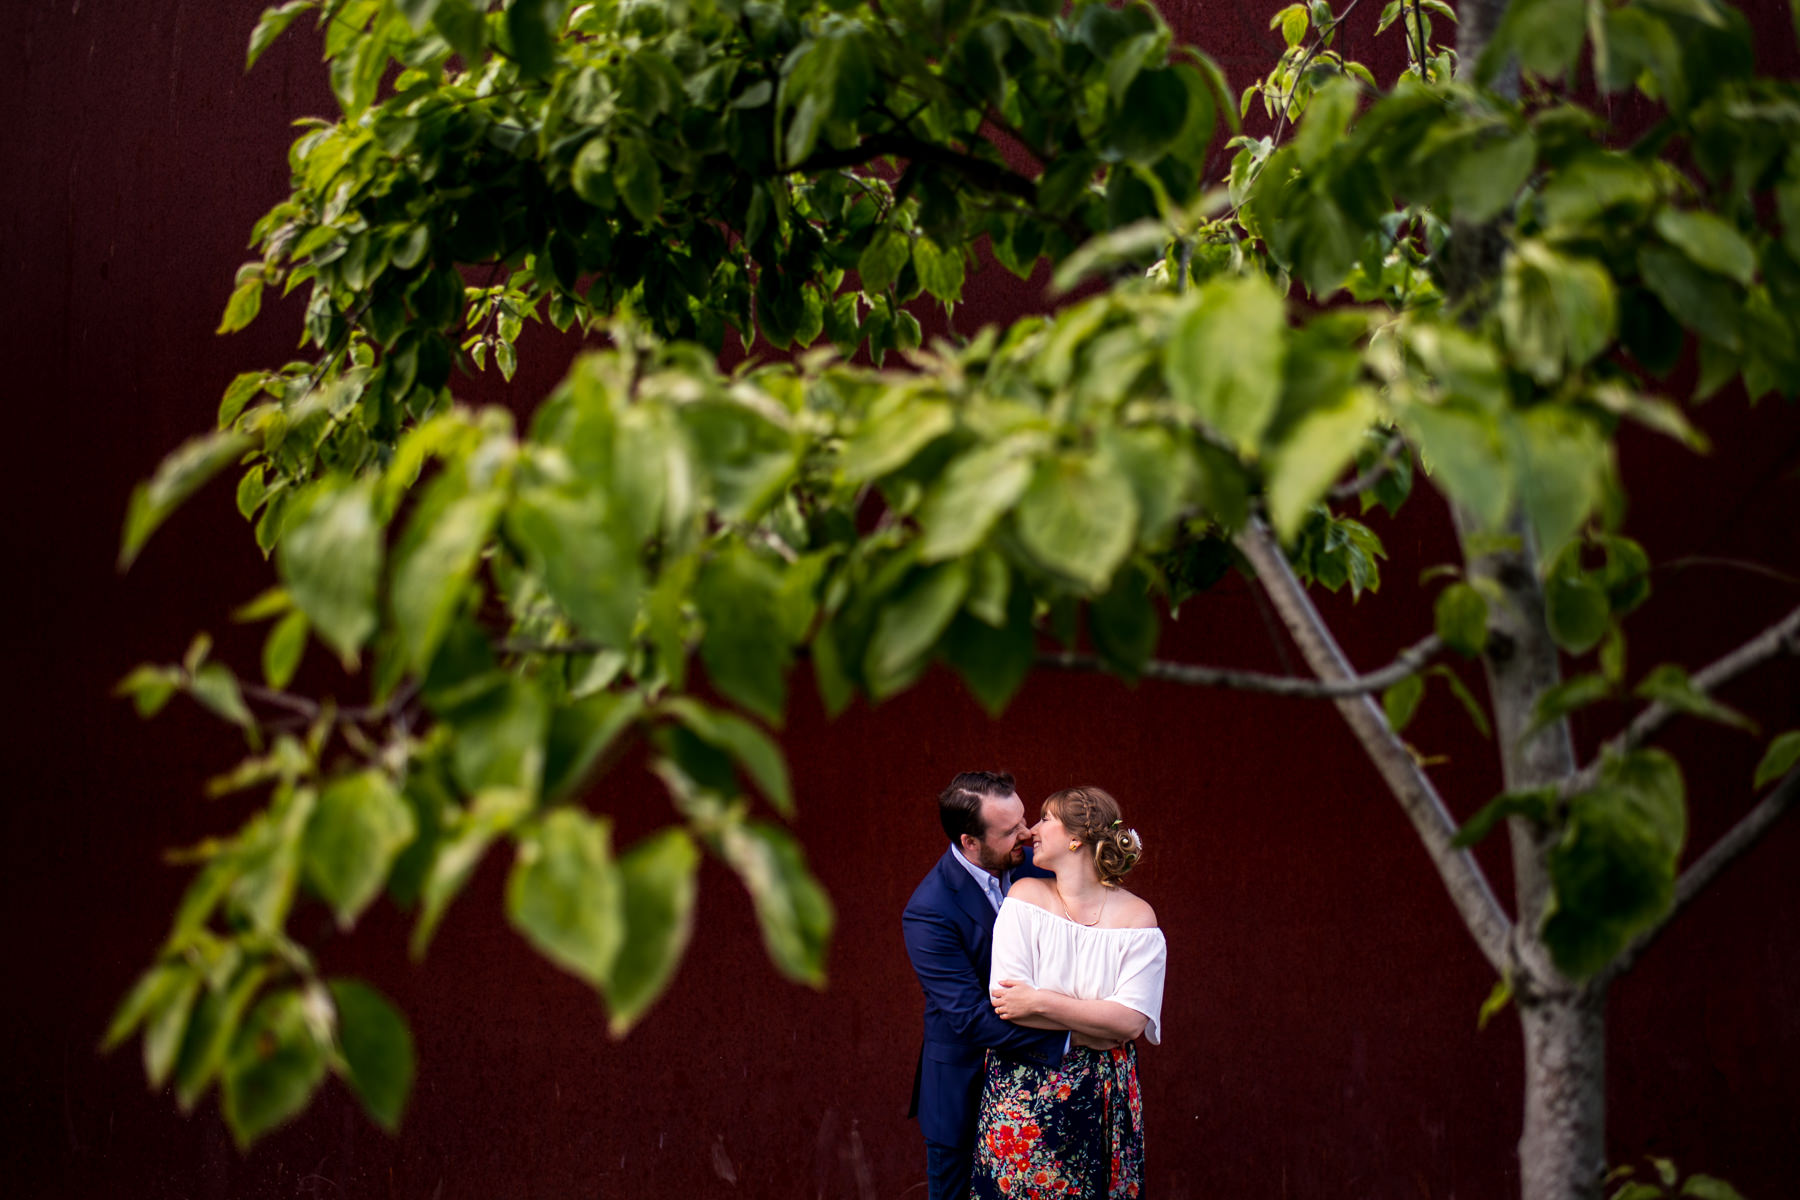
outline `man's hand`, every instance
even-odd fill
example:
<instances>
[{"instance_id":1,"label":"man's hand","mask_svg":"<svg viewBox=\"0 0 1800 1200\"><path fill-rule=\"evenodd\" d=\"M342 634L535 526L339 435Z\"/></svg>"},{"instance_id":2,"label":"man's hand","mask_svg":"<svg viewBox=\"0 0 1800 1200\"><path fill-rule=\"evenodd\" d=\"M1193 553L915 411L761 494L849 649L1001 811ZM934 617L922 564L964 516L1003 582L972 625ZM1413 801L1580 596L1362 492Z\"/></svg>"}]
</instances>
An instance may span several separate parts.
<instances>
[{"instance_id":1,"label":"man's hand","mask_svg":"<svg viewBox=\"0 0 1800 1200\"><path fill-rule=\"evenodd\" d=\"M997 1015L1005 1020L1016 1021L1038 1015L1040 1011L1037 1005L1038 989L1014 980L1001 980L991 994L993 1007Z\"/></svg>"},{"instance_id":2,"label":"man's hand","mask_svg":"<svg viewBox=\"0 0 1800 1200\"><path fill-rule=\"evenodd\" d=\"M1077 1032L1073 1032L1071 1036L1074 1045L1094 1050L1106 1052L1122 1047L1124 1043L1118 1040L1108 1040Z\"/></svg>"}]
</instances>

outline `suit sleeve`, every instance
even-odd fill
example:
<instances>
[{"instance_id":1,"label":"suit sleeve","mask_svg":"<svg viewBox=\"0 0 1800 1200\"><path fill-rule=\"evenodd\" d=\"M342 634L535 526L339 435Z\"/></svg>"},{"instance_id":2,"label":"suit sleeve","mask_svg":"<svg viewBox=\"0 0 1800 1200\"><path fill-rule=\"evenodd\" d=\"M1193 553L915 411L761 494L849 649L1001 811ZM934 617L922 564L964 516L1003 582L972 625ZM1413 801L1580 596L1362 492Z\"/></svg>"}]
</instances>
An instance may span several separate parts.
<instances>
[{"instance_id":1,"label":"suit sleeve","mask_svg":"<svg viewBox=\"0 0 1800 1200\"><path fill-rule=\"evenodd\" d=\"M1067 1038L1063 1032L1031 1029L1002 1020L994 1013L985 986L950 920L923 912L909 909L903 918L903 931L908 953L921 984L932 1001L947 1016L955 1033L968 1044L1031 1054L1051 1063L1060 1059Z\"/></svg>"}]
</instances>

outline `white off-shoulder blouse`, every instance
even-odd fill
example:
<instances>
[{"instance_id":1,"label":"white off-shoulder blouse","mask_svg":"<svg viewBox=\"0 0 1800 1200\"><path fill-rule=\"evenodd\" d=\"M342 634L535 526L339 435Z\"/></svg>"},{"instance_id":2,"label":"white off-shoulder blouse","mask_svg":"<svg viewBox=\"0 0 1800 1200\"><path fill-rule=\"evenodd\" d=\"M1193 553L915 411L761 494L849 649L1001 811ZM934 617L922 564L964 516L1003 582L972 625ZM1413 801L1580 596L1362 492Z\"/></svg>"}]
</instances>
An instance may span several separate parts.
<instances>
[{"instance_id":1,"label":"white off-shoulder blouse","mask_svg":"<svg viewBox=\"0 0 1800 1200\"><path fill-rule=\"evenodd\" d=\"M1083 926L1026 901L1009 897L1001 905L993 931L990 990L1006 979L1084 999L1111 1000L1147 1016L1144 1035L1151 1044L1160 1044L1160 1022L1168 946L1160 928L1108 928Z\"/></svg>"}]
</instances>

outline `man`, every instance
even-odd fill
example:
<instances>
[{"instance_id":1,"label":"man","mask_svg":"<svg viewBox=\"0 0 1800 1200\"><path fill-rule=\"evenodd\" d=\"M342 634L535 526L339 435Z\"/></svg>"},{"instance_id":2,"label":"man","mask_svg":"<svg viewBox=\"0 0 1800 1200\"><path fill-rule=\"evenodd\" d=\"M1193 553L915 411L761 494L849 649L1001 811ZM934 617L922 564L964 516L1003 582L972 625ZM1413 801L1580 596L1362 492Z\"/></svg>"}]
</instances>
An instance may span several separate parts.
<instances>
[{"instance_id":1,"label":"man","mask_svg":"<svg viewBox=\"0 0 1800 1200\"><path fill-rule=\"evenodd\" d=\"M924 1036L909 1116L916 1116L926 1142L930 1200L961 1200L968 1192L979 1098L987 1049L1042 1063L1058 1062L1070 1045L1067 1033L1016 1026L995 1015L988 995L993 923L1002 898L1015 876L1048 876L1030 863L1031 836L1011 774L976 771L959 773L939 798L939 819L951 845L913 893L903 915L904 942L925 996Z\"/></svg>"}]
</instances>

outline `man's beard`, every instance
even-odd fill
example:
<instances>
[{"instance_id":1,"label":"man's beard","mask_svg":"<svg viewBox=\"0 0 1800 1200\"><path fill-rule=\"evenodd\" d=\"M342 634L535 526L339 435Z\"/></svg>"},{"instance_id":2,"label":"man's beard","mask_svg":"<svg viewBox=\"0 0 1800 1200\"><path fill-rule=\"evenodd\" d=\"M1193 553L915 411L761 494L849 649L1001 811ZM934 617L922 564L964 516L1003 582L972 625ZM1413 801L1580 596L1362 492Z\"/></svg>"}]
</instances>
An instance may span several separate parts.
<instances>
[{"instance_id":1,"label":"man's beard","mask_svg":"<svg viewBox=\"0 0 1800 1200\"><path fill-rule=\"evenodd\" d=\"M1004 852L993 852L985 843L980 843L976 865L996 875L1004 874L1020 864L1023 859L1023 846L1015 846L1012 850Z\"/></svg>"}]
</instances>

